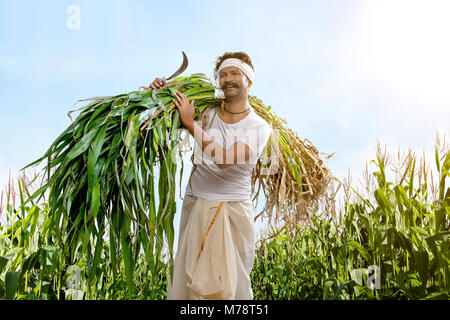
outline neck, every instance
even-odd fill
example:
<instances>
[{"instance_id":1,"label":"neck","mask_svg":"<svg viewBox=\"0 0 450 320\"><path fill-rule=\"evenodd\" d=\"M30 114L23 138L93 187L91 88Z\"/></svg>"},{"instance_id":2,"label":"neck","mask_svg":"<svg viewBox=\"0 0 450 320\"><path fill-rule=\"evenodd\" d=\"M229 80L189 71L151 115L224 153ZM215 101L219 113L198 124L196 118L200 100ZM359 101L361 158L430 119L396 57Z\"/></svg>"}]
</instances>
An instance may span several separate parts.
<instances>
[{"instance_id":1,"label":"neck","mask_svg":"<svg viewBox=\"0 0 450 320\"><path fill-rule=\"evenodd\" d=\"M225 99L224 104L225 109L230 112L236 113L238 112L242 112L246 110L250 107L250 105L248 101L248 96L246 95L245 97L235 98L236 99L230 98Z\"/></svg>"}]
</instances>

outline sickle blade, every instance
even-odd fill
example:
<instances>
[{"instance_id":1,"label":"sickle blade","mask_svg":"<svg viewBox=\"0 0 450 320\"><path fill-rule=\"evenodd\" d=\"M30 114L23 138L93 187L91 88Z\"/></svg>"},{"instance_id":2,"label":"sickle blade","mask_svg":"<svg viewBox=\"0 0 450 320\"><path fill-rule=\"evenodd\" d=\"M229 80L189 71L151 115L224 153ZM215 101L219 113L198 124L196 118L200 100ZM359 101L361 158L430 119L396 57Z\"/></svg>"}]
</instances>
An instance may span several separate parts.
<instances>
[{"instance_id":1,"label":"sickle blade","mask_svg":"<svg viewBox=\"0 0 450 320\"><path fill-rule=\"evenodd\" d=\"M188 59L184 51L182 51L183 57L183 61L181 66L180 67L176 72L166 79L166 80L170 80L176 77L186 70L186 69L188 65Z\"/></svg>"}]
</instances>

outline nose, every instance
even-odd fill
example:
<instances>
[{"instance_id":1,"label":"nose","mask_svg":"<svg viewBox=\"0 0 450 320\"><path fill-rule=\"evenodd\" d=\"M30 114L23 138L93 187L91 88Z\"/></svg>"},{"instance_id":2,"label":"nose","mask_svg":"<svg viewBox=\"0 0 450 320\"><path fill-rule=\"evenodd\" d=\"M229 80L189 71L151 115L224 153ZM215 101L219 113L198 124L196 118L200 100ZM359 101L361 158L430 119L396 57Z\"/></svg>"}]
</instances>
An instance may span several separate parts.
<instances>
[{"instance_id":1,"label":"nose","mask_svg":"<svg viewBox=\"0 0 450 320\"><path fill-rule=\"evenodd\" d=\"M235 76L234 76L230 74L223 75L222 82L221 86L231 85L235 85L233 86L237 87L239 86L239 83Z\"/></svg>"},{"instance_id":2,"label":"nose","mask_svg":"<svg viewBox=\"0 0 450 320\"><path fill-rule=\"evenodd\" d=\"M233 76L230 74L225 74L223 78L225 83L228 82L232 81L233 80Z\"/></svg>"}]
</instances>

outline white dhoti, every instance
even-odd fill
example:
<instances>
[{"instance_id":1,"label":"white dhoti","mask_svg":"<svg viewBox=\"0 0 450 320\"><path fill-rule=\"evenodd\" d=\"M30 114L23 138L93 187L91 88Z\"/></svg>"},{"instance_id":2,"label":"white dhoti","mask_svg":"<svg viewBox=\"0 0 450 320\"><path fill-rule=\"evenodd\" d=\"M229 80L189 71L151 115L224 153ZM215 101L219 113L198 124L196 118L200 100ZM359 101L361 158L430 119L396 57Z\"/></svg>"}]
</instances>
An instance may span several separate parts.
<instances>
[{"instance_id":1,"label":"white dhoti","mask_svg":"<svg viewBox=\"0 0 450 320\"><path fill-rule=\"evenodd\" d=\"M230 299L249 300L254 299L250 280L250 274L254 263L255 245L256 238L255 233L252 201L250 199L242 201L211 201L189 195L185 195L181 214L178 246L174 264L173 283L169 279L167 296L168 300L189 299L206 299L225 300Z\"/></svg>"}]
</instances>

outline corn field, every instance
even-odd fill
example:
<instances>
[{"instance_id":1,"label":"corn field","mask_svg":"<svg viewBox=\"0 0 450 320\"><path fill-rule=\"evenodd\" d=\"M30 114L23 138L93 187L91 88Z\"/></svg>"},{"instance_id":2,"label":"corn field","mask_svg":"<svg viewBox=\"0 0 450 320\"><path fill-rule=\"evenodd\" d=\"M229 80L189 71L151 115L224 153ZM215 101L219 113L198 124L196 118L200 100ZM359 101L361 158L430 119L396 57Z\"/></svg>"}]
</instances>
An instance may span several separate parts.
<instances>
[{"instance_id":1,"label":"corn field","mask_svg":"<svg viewBox=\"0 0 450 320\"><path fill-rule=\"evenodd\" d=\"M334 219L318 218L305 225L299 226L295 232L283 234L267 243L263 239L260 248L260 254L256 257L252 280L257 292L255 299L415 299L449 299L450 285L449 253L450 239L450 189L446 184L446 180L450 175L450 156L447 148L441 158L437 147L434 154L439 175L437 185L427 179L426 163L421 163L419 170L415 170L416 158L409 153L399 182L395 183L388 180L386 176L388 157L378 149L376 164L378 170L371 174L377 181L370 181L370 174L366 182L374 187L370 197L365 198L349 186L357 197L358 201L345 201L344 214ZM414 183L415 178L420 181L417 187ZM334 210L330 206L325 210Z\"/></svg>"},{"instance_id":2,"label":"corn field","mask_svg":"<svg viewBox=\"0 0 450 320\"><path fill-rule=\"evenodd\" d=\"M448 299L450 291L449 247L450 243L450 190L447 179L450 175L450 157L447 146L441 148L437 142L435 149L435 164L438 174L434 182L423 161L417 171L416 157L410 154L397 172L399 176L398 181L389 181L387 154L378 153L374 161L377 169L367 174L367 196L358 192L348 183L344 185L346 193L342 210L336 211L335 199L326 203L324 209L293 229L288 229L272 238L260 238L251 279L255 299L328 299L347 300L386 299ZM24 173L16 185L12 180L0 196L0 215L6 223L0 224L0 299L42 300L63 299L71 300L90 299L165 299L169 271L166 255L149 255L143 250L134 251L125 246L133 241L123 241L119 251L108 239L98 242L89 232L80 232L80 240L72 255L68 254L58 240L59 235L52 226L54 217L48 214L52 205L44 199L38 203L27 202L32 193L30 180ZM126 237L138 237L139 234L126 233Z\"/></svg>"}]
</instances>

